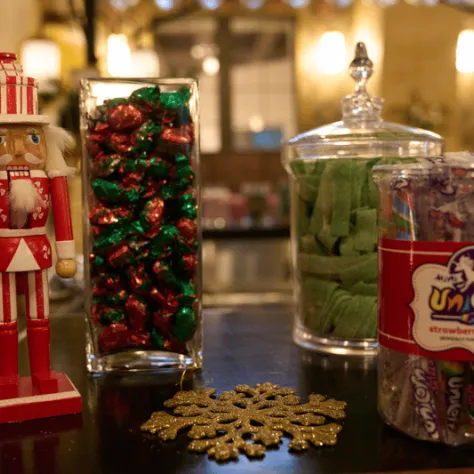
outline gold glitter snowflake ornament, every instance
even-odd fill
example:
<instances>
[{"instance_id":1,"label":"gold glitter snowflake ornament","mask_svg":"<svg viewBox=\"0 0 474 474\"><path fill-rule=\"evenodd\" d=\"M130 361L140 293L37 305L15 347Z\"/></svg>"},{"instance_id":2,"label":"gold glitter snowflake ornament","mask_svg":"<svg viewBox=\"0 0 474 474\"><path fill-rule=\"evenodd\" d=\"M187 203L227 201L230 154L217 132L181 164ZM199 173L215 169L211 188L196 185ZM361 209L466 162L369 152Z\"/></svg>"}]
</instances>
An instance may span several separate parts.
<instances>
[{"instance_id":1,"label":"gold glitter snowflake ornament","mask_svg":"<svg viewBox=\"0 0 474 474\"><path fill-rule=\"evenodd\" d=\"M237 385L234 391L224 392L216 399L212 397L217 391L213 389L205 389L201 391L179 391L172 399L165 401L165 407L173 410L173 415L163 411L153 413L150 419L142 425L141 430L157 434L161 440L175 440L180 430L191 427L187 435L194 440L187 446L190 451L208 454L219 462L237 458L242 451L249 457L263 457L267 447L279 446L284 433L292 438L288 448L299 451L307 450L310 442L317 447L336 444L338 433L342 430L342 426L333 422L327 423L326 417L332 420L341 420L345 418L346 402L329 399L321 395L310 395L308 403L302 404L294 389L284 388L268 383L258 384L253 388L247 385Z\"/></svg>"}]
</instances>

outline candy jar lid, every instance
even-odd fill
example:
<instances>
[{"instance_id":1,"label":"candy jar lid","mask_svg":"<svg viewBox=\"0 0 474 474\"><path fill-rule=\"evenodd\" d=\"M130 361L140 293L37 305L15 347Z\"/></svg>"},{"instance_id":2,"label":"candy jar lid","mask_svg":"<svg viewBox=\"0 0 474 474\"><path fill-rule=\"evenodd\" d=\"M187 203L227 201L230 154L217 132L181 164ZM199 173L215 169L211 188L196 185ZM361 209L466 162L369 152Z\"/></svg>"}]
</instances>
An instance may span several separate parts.
<instances>
[{"instance_id":1,"label":"candy jar lid","mask_svg":"<svg viewBox=\"0 0 474 474\"><path fill-rule=\"evenodd\" d=\"M330 158L356 158L434 156L442 154L444 141L440 135L421 129L383 121L381 115L384 100L370 95L367 90L367 83L373 73L373 64L368 56L366 47L364 43L358 42L355 48L355 55L348 70L355 83L355 92L342 98L342 120L300 134L283 143L284 161L288 162L294 159L301 159L308 160Z\"/></svg>"}]
</instances>

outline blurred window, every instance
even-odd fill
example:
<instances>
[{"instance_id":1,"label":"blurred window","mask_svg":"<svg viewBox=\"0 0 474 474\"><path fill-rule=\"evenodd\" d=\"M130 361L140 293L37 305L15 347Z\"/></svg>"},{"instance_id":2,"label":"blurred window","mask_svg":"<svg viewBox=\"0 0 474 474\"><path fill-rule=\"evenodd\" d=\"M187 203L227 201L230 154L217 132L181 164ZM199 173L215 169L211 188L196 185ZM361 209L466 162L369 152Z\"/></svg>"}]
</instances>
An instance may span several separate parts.
<instances>
[{"instance_id":1,"label":"blurred window","mask_svg":"<svg viewBox=\"0 0 474 474\"><path fill-rule=\"evenodd\" d=\"M229 18L190 15L175 19L156 19L155 24L155 46L160 59L161 76L166 77L194 77L199 80L201 123L201 153L218 153L222 151L279 150L282 137L294 135L295 129L295 89L293 73L293 21L289 19L279 19L236 17Z\"/></svg>"},{"instance_id":2,"label":"blurred window","mask_svg":"<svg viewBox=\"0 0 474 474\"><path fill-rule=\"evenodd\" d=\"M233 133L232 140L233 148L237 150L261 149L266 150L279 150L282 137L292 136L295 132L295 92L293 58L293 23L291 19L237 18L231 20L230 26L232 39L230 84L231 88L231 124Z\"/></svg>"}]
</instances>

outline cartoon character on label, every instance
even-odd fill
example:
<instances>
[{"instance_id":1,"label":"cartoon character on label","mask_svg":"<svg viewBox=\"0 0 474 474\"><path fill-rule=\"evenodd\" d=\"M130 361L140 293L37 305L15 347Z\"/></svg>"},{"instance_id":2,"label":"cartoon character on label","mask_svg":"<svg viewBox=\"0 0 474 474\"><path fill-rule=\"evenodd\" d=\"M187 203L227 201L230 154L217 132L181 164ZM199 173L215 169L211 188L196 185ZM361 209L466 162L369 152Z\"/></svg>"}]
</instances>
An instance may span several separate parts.
<instances>
[{"instance_id":1,"label":"cartoon character on label","mask_svg":"<svg viewBox=\"0 0 474 474\"><path fill-rule=\"evenodd\" d=\"M0 400L22 397L18 374L18 350L17 295L25 294L27 336L32 389L31 396L58 393L58 375L50 369L50 336L48 290L48 270L52 265L51 246L46 234L46 224L49 211L53 210L57 256L56 272L61 277L67 278L75 275L76 267L67 182L67 177L72 169L67 166L63 156L64 149L72 144L71 136L62 129L49 125L48 117L38 114L37 103L37 82L23 74L21 65L15 63L16 56L11 53L0 53L0 279L1 283L0 302Z\"/></svg>"},{"instance_id":2,"label":"cartoon character on label","mask_svg":"<svg viewBox=\"0 0 474 474\"><path fill-rule=\"evenodd\" d=\"M474 325L474 248L468 248L454 255L450 260L448 267L451 282L453 287L443 288L438 288L434 283L430 297L429 306L433 312L431 316L432 320L454 321L469 325Z\"/></svg>"}]
</instances>

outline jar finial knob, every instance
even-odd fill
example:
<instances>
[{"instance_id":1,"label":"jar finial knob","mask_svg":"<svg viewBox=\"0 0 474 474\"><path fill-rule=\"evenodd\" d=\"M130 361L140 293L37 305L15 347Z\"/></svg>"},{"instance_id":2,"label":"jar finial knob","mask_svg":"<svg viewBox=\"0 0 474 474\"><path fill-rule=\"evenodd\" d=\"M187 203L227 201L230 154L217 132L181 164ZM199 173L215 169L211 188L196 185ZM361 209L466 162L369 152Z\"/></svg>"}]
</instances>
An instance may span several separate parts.
<instances>
[{"instance_id":1,"label":"jar finial knob","mask_svg":"<svg viewBox=\"0 0 474 474\"><path fill-rule=\"evenodd\" d=\"M366 45L362 42L356 43L354 58L350 64L349 73L356 83L354 93L345 97L342 102L343 120L350 126L359 126L360 127L369 125L373 127L376 122L382 121L380 117L383 101L377 97L370 96L367 90L367 83L374 71L373 63L368 56Z\"/></svg>"},{"instance_id":2,"label":"jar finial knob","mask_svg":"<svg viewBox=\"0 0 474 474\"><path fill-rule=\"evenodd\" d=\"M368 56L366 45L362 42L358 42L356 45L354 58L351 63L349 69L350 74L352 78L356 81L356 90L360 90L361 87L365 89L368 79L373 75L373 63Z\"/></svg>"}]
</instances>

